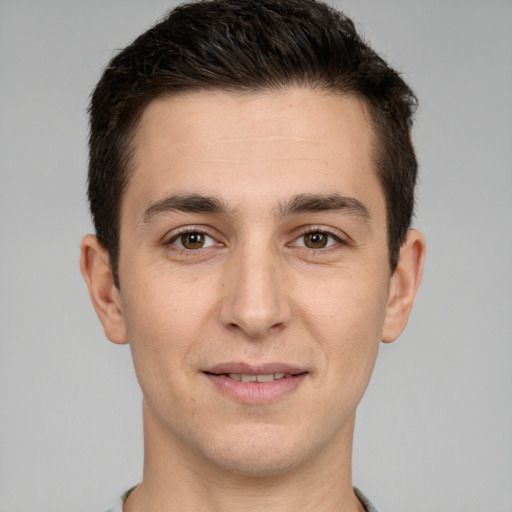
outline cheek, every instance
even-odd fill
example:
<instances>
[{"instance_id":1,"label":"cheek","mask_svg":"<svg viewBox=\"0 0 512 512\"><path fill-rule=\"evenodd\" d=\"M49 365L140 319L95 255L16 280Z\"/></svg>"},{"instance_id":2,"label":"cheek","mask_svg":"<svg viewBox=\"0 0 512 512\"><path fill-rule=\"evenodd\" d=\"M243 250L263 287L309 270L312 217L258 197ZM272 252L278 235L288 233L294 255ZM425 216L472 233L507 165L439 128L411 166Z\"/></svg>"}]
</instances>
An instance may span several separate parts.
<instances>
[{"instance_id":1,"label":"cheek","mask_svg":"<svg viewBox=\"0 0 512 512\"><path fill-rule=\"evenodd\" d=\"M157 268L154 272L131 287L131 291L124 302L124 312L128 323L127 327L133 341L152 345L154 349L163 349L168 346L171 340L178 349L182 344L186 345L186 341L202 322L206 313L211 307L211 298L203 290L213 290L211 283L200 282L196 277L188 275L184 277L177 272Z\"/></svg>"},{"instance_id":2,"label":"cheek","mask_svg":"<svg viewBox=\"0 0 512 512\"><path fill-rule=\"evenodd\" d=\"M179 391L191 374L191 368L186 364L188 356L193 347L192 339L197 335L197 325L201 316L197 311L201 304L177 293L168 290L166 286L158 287L140 286L140 292L131 295L124 305L124 310L134 367L138 382L152 411L162 418L169 417L174 406L186 399L188 408L192 410L195 406L190 401L192 397L185 395L181 396Z\"/></svg>"},{"instance_id":3,"label":"cheek","mask_svg":"<svg viewBox=\"0 0 512 512\"><path fill-rule=\"evenodd\" d=\"M182 287L161 276L160 279L152 279L133 287L123 301L123 310L136 372L143 390L150 380L160 380L159 375L169 379L179 378L178 368L183 369L185 360L200 327L206 306L195 293L189 291L189 287Z\"/></svg>"},{"instance_id":4,"label":"cheek","mask_svg":"<svg viewBox=\"0 0 512 512\"><path fill-rule=\"evenodd\" d=\"M333 281L327 286L313 294L310 287L304 295L302 317L313 338L317 341L324 356L326 365L343 365L345 375L360 372L371 373L378 349L387 305L387 287L384 282L379 286L374 285L376 281L371 279L363 280L348 279Z\"/></svg>"}]
</instances>

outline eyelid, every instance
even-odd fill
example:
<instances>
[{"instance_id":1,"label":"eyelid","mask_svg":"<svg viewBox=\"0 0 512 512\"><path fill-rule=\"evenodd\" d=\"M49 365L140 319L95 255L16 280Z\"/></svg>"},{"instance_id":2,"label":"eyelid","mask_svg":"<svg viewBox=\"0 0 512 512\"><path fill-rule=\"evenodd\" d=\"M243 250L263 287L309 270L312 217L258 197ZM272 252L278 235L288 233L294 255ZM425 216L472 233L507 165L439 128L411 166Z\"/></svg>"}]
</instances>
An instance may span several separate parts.
<instances>
[{"instance_id":1,"label":"eyelid","mask_svg":"<svg viewBox=\"0 0 512 512\"><path fill-rule=\"evenodd\" d=\"M206 249L213 246L222 246L223 244L219 242L217 237L211 232L212 230L205 226L192 225L188 225L177 228L166 234L163 240L163 245L173 246L177 249L189 252L194 251L201 250L199 249L194 249L194 250L181 247L173 243L181 236L187 234L201 234L213 240L214 244L208 246L203 249Z\"/></svg>"},{"instance_id":2,"label":"eyelid","mask_svg":"<svg viewBox=\"0 0 512 512\"><path fill-rule=\"evenodd\" d=\"M303 226L298 232L297 230L292 242L287 244L287 246L304 248L310 251L327 251L340 245L345 246L351 246L351 241L349 237L339 230L324 226L318 225ZM194 233L202 234L206 237L212 239L214 243L202 249L207 249L213 246L222 247L226 244L218 240L220 237L212 232L213 230L207 226L199 225L187 225L175 229L165 235L162 242L164 245L173 246L176 250L180 250L188 252L197 251L201 249L190 249L179 246L173 243L181 236L185 234ZM334 239L336 243L327 246L323 248L309 248L305 246L296 245L297 240L310 233L323 233Z\"/></svg>"},{"instance_id":3,"label":"eyelid","mask_svg":"<svg viewBox=\"0 0 512 512\"><path fill-rule=\"evenodd\" d=\"M310 251L326 251L331 249L339 245L343 245L345 246L350 245L350 241L349 237L345 235L338 230L333 229L325 226L316 225L312 225L301 228L297 235L289 245L293 247L298 247L307 249ZM303 245L297 245L296 242L300 239L306 235L311 233L319 233L327 235L336 241L336 244L331 244L326 247L320 248L310 248Z\"/></svg>"}]
</instances>

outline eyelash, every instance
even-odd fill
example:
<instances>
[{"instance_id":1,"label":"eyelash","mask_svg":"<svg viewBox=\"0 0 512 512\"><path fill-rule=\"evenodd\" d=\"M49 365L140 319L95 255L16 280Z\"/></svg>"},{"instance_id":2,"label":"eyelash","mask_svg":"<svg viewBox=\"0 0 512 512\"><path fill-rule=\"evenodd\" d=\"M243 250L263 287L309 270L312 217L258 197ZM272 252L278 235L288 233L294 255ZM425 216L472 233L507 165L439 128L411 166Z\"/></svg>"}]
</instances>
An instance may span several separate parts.
<instances>
[{"instance_id":1,"label":"eyelash","mask_svg":"<svg viewBox=\"0 0 512 512\"><path fill-rule=\"evenodd\" d=\"M297 238L290 245L293 247L298 247L305 250L315 253L319 252L323 252L323 253L339 249L341 245L342 246L346 246L350 245L348 241L342 238L338 235L329 230L324 227L318 226L312 226L314 227L309 227L303 230ZM330 245L323 247L315 248L311 247L296 245L296 242L301 239L303 240L308 235L314 235L312 234L326 235L333 243L326 242Z\"/></svg>"},{"instance_id":2,"label":"eyelash","mask_svg":"<svg viewBox=\"0 0 512 512\"><path fill-rule=\"evenodd\" d=\"M177 251L182 254L189 255L201 249L207 249L213 246L222 246L222 244L216 242L215 238L203 229L195 228L183 228L178 232L172 235L172 237L165 241L165 245L172 246L173 250ZM177 246L175 242L185 235L195 235L193 234L201 235L214 241L206 247L201 247L194 249L183 247L178 245Z\"/></svg>"},{"instance_id":3,"label":"eyelash","mask_svg":"<svg viewBox=\"0 0 512 512\"><path fill-rule=\"evenodd\" d=\"M348 241L327 229L319 226L309 227L303 230L298 237L293 240L288 246L293 247L297 247L303 250L314 253L321 252L327 252L338 249L342 246L346 246L350 245ZM166 241L164 245L172 246L174 250L187 255L192 255L193 253L202 249L208 249L214 246L223 246L223 244L216 242L215 238L206 231L199 228L183 228ZM195 235L193 234L201 235L211 240L206 247L188 248L178 245L175 242L185 235ZM308 235L326 235L328 239L325 247L308 247L303 239ZM303 246L296 243L302 239Z\"/></svg>"}]
</instances>

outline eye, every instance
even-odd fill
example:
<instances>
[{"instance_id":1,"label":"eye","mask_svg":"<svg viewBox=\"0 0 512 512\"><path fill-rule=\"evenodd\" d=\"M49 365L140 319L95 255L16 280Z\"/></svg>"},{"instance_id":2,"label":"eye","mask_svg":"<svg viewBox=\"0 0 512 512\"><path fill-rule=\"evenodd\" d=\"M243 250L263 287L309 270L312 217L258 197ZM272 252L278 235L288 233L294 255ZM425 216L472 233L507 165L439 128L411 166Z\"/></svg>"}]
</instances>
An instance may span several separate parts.
<instances>
[{"instance_id":1,"label":"eye","mask_svg":"<svg viewBox=\"0 0 512 512\"><path fill-rule=\"evenodd\" d=\"M170 239L168 243L182 249L195 250L215 246L216 244L212 237L202 232L196 231L190 231L188 232L183 232Z\"/></svg>"},{"instance_id":2,"label":"eye","mask_svg":"<svg viewBox=\"0 0 512 512\"><path fill-rule=\"evenodd\" d=\"M321 249L326 248L341 242L339 238L332 234L324 231L312 231L304 234L296 240L293 244L294 246L303 247L311 249Z\"/></svg>"}]
</instances>

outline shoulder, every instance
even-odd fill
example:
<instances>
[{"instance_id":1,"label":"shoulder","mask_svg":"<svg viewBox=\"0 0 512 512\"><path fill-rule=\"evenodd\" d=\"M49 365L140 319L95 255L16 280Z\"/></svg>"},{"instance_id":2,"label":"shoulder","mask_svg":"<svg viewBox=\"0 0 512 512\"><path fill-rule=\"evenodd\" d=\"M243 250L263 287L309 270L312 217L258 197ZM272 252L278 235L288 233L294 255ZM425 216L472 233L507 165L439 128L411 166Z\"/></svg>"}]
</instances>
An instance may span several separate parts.
<instances>
[{"instance_id":1,"label":"shoulder","mask_svg":"<svg viewBox=\"0 0 512 512\"><path fill-rule=\"evenodd\" d=\"M127 497L134 488L134 487L128 490L124 493L123 493L116 503L110 508L105 512L123 512L123 506L125 501Z\"/></svg>"},{"instance_id":2,"label":"shoulder","mask_svg":"<svg viewBox=\"0 0 512 512\"><path fill-rule=\"evenodd\" d=\"M358 489L354 487L354 491L357 497L366 509L366 512L379 512L378 510L362 492Z\"/></svg>"}]
</instances>

